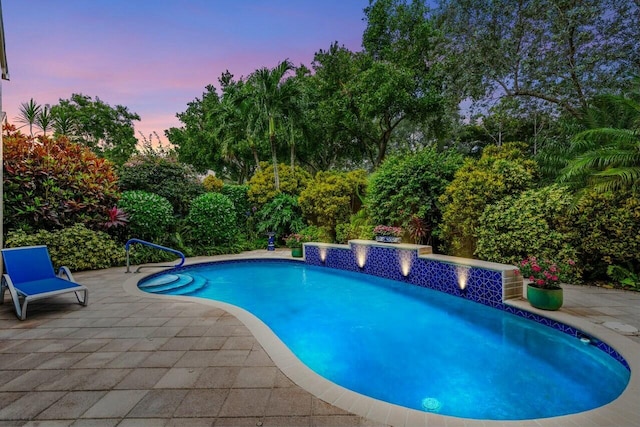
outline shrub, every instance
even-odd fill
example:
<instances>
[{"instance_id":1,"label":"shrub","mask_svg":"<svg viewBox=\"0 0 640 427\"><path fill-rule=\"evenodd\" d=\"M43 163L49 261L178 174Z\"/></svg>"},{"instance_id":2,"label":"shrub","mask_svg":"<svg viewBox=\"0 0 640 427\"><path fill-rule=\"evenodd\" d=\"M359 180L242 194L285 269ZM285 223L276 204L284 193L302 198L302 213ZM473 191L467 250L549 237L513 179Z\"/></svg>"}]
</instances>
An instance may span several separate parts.
<instances>
[{"instance_id":1,"label":"shrub","mask_svg":"<svg viewBox=\"0 0 640 427\"><path fill-rule=\"evenodd\" d=\"M361 197L363 197L366 189L367 179L365 170L357 170L349 172L318 172L315 177L301 193L298 201L304 217L309 223L324 228L331 236L335 236L337 224L349 221L350 216L359 210L362 205Z\"/></svg>"},{"instance_id":2,"label":"shrub","mask_svg":"<svg viewBox=\"0 0 640 427\"><path fill-rule=\"evenodd\" d=\"M124 246L118 244L106 233L87 229L83 224L77 224L71 227L51 232L45 230L41 230L33 234L27 234L21 230L8 233L5 243L7 247L31 246L36 245L47 245L53 264L56 269L64 265L74 271L100 269L124 264L125 258Z\"/></svg>"},{"instance_id":3,"label":"shrub","mask_svg":"<svg viewBox=\"0 0 640 427\"><path fill-rule=\"evenodd\" d=\"M273 199L278 193L275 188L275 179L273 166L265 162L260 162L261 169L256 172L249 181L249 186L248 197L250 201L260 207ZM282 193L294 196L298 196L311 180L311 175L303 169L297 166L292 171L291 167L281 163L278 167L280 186L280 193Z\"/></svg>"},{"instance_id":4,"label":"shrub","mask_svg":"<svg viewBox=\"0 0 640 427\"><path fill-rule=\"evenodd\" d=\"M271 201L264 205L261 209L256 212L257 228L259 233L275 232L277 237L281 239L290 234L295 233L302 229L304 226L302 215L297 199L293 196L284 193L278 195Z\"/></svg>"},{"instance_id":5,"label":"shrub","mask_svg":"<svg viewBox=\"0 0 640 427\"><path fill-rule=\"evenodd\" d=\"M247 185L224 185L220 192L231 200L233 204L236 218L236 223L241 229L245 229L247 226L247 219L253 212L252 208L247 195L249 188Z\"/></svg>"},{"instance_id":6,"label":"shrub","mask_svg":"<svg viewBox=\"0 0 640 427\"><path fill-rule=\"evenodd\" d=\"M487 206L479 220L476 231L477 241L476 255L482 259L490 261L515 264L529 256L536 256L542 259L576 259L575 251L571 248L572 234L561 228L560 224L569 211L572 204L572 195L567 189L555 185L538 189L529 190L517 196L508 196L494 204Z\"/></svg>"},{"instance_id":7,"label":"shrub","mask_svg":"<svg viewBox=\"0 0 640 427\"><path fill-rule=\"evenodd\" d=\"M300 230L299 234L303 236L305 242L331 242L331 237L327 235L326 231L323 228L312 225L309 225Z\"/></svg>"},{"instance_id":8,"label":"shrub","mask_svg":"<svg viewBox=\"0 0 640 427\"><path fill-rule=\"evenodd\" d=\"M508 143L500 147L490 146L485 148L480 160L467 159L461 168L456 172L453 180L439 200L443 207L442 214L441 233L446 245L444 249L448 254L467 257L472 257L476 248L475 231L479 224L479 220L486 206L496 202L506 196L518 194L532 186L538 174L537 164L533 161L525 159L523 149L523 144L515 143Z\"/></svg>"},{"instance_id":9,"label":"shrub","mask_svg":"<svg viewBox=\"0 0 640 427\"><path fill-rule=\"evenodd\" d=\"M221 192L222 189L224 185L224 182L220 179L218 178L214 175L207 175L204 179L202 183L204 188L207 192Z\"/></svg>"},{"instance_id":10,"label":"shrub","mask_svg":"<svg viewBox=\"0 0 640 427\"><path fill-rule=\"evenodd\" d=\"M142 191L159 195L169 201L176 215L183 217L187 214L191 201L205 191L195 171L191 166L180 163L172 157L151 153L136 156L122 166L120 173L119 185L123 191Z\"/></svg>"},{"instance_id":11,"label":"shrub","mask_svg":"<svg viewBox=\"0 0 640 427\"><path fill-rule=\"evenodd\" d=\"M171 227L175 221L172 207L168 200L159 195L142 191L125 191L122 195L119 206L128 215L129 223L129 237L133 237L158 243L162 242L167 235Z\"/></svg>"},{"instance_id":12,"label":"shrub","mask_svg":"<svg viewBox=\"0 0 640 427\"><path fill-rule=\"evenodd\" d=\"M434 229L441 221L441 215L439 198L453 179L455 173L462 165L462 157L454 150L439 152L434 148L426 148L417 152L401 156L390 156L370 177L367 192L367 205L374 223L399 225L406 229L410 229L410 223L419 221L425 230L424 235L419 237L429 240Z\"/></svg>"},{"instance_id":13,"label":"shrub","mask_svg":"<svg viewBox=\"0 0 640 427\"><path fill-rule=\"evenodd\" d=\"M351 215L349 223L341 223L336 226L336 241L339 243L347 243L349 240L358 239L372 240L375 236L373 231L374 227L368 214L368 210L364 207L355 214Z\"/></svg>"},{"instance_id":14,"label":"shrub","mask_svg":"<svg viewBox=\"0 0 640 427\"><path fill-rule=\"evenodd\" d=\"M640 196L636 193L625 191L599 194L593 191L589 191L580 198L566 217L562 219L563 230L572 231L573 243L578 252L580 263L584 270L585 277L592 279L607 279L607 268L613 264L622 267L631 273L640 273Z\"/></svg>"},{"instance_id":15,"label":"shrub","mask_svg":"<svg viewBox=\"0 0 640 427\"><path fill-rule=\"evenodd\" d=\"M191 236L199 245L206 246L221 245L232 241L238 232L235 220L236 220L234 206L231 200L225 195L218 193L206 193L193 200L186 222L192 227Z\"/></svg>"},{"instance_id":16,"label":"shrub","mask_svg":"<svg viewBox=\"0 0 640 427\"><path fill-rule=\"evenodd\" d=\"M104 159L99 158L86 147L71 142L63 137L54 139L42 136L35 139L24 136L11 125L6 125L3 142L4 190L4 221L6 229L23 229L27 230L42 229L52 230L81 222L95 228L107 219L107 211L115 205L119 197L117 182L112 163Z\"/></svg>"}]
</instances>

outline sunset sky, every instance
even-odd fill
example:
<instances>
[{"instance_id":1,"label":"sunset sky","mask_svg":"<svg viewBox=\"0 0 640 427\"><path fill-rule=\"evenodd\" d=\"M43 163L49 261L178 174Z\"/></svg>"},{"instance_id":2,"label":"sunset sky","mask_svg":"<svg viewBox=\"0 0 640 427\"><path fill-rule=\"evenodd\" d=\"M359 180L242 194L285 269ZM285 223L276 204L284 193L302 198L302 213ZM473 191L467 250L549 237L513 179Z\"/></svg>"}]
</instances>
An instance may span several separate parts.
<instances>
[{"instance_id":1,"label":"sunset sky","mask_svg":"<svg viewBox=\"0 0 640 427\"><path fill-rule=\"evenodd\" d=\"M303 64L310 66L314 53L336 41L354 51L361 50L362 33L365 27L363 9L369 4L368 0L75 0L2 0L2 6L10 80L2 82L2 106L10 122L18 124L15 120L20 104L32 98L39 104L56 104L60 98L69 98L73 92L98 98L112 106L119 104L140 115L142 120L136 123L136 136L141 131L146 137L154 130L164 138L164 130L180 124L175 114L186 110L187 103L202 95L207 84L217 85L217 78L227 69L237 78L248 75L260 67L272 67L288 57L295 65Z\"/></svg>"}]
</instances>

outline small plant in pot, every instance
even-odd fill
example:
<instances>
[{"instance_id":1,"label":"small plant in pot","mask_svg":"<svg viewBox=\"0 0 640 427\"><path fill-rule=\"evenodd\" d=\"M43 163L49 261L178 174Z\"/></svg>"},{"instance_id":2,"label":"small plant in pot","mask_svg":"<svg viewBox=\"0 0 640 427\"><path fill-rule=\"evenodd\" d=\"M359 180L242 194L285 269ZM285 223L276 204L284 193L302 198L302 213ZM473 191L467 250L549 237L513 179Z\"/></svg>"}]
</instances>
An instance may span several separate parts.
<instances>
[{"instance_id":1,"label":"small plant in pot","mask_svg":"<svg viewBox=\"0 0 640 427\"><path fill-rule=\"evenodd\" d=\"M562 263L558 263L545 259L541 259L531 256L526 259L521 261L519 266L519 270L524 279L528 279L527 292L527 298L532 306L538 308L546 310L557 310L563 305L563 291L561 287L561 280L567 277L570 271L576 264L572 259Z\"/></svg>"},{"instance_id":2,"label":"small plant in pot","mask_svg":"<svg viewBox=\"0 0 640 427\"><path fill-rule=\"evenodd\" d=\"M292 250L292 257L302 257L303 253L302 245L306 241L303 235L299 233L293 233L285 237L285 242L286 246Z\"/></svg>"},{"instance_id":3,"label":"small plant in pot","mask_svg":"<svg viewBox=\"0 0 640 427\"><path fill-rule=\"evenodd\" d=\"M378 225L374 228L375 240L379 242L394 243L399 243L404 232L404 231L401 227L397 227L382 225Z\"/></svg>"}]
</instances>

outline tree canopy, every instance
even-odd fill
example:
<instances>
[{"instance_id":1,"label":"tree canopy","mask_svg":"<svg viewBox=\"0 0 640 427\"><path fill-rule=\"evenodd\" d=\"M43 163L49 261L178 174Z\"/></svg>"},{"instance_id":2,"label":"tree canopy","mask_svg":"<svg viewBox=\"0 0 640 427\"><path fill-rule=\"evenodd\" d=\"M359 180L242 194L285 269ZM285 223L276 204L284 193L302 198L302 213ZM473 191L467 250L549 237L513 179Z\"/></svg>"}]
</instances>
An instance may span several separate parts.
<instances>
[{"instance_id":1,"label":"tree canopy","mask_svg":"<svg viewBox=\"0 0 640 427\"><path fill-rule=\"evenodd\" d=\"M518 97L545 108L579 117L587 107L591 97L603 91L615 92L628 87L631 76L639 71L640 53L637 42L640 37L640 4L634 0L584 0L568 2L564 1L538 0L515 1L509 0L441 0L436 13L446 42L441 49L457 78L455 83L461 92L477 101L489 101L497 96Z\"/></svg>"},{"instance_id":2,"label":"tree canopy","mask_svg":"<svg viewBox=\"0 0 640 427\"><path fill-rule=\"evenodd\" d=\"M135 152L138 141L135 135L133 122L141 120L138 115L129 111L127 107L120 105L112 107L100 99L81 94L74 94L68 99L60 99L59 103L51 108L52 119L58 124L54 126L55 134L65 136L75 142L80 143L88 147L95 153L112 161L117 165L121 165Z\"/></svg>"}]
</instances>

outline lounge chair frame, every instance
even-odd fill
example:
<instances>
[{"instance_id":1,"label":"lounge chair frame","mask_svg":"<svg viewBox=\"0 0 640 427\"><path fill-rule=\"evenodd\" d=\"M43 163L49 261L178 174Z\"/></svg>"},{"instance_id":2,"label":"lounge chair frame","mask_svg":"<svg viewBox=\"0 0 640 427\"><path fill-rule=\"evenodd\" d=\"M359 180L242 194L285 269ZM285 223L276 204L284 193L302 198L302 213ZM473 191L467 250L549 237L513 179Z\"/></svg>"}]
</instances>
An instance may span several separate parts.
<instances>
[{"instance_id":1,"label":"lounge chair frame","mask_svg":"<svg viewBox=\"0 0 640 427\"><path fill-rule=\"evenodd\" d=\"M72 292L74 293L79 304L86 306L88 305L88 289L75 281L69 269L65 266L60 267L57 276L54 272L46 246L32 246L30 247L25 247L2 249L2 253L5 260L5 266L7 273L3 274L0 284L0 304L3 304L6 292L8 289L12 299L17 317L21 320L26 320L27 307L30 302ZM7 265L7 260L6 253L10 251L24 251L24 255L28 256L30 251L38 252L40 257L40 261L44 263L44 251L50 265L43 265L42 269L46 275L42 280L47 280L50 288L52 283L55 283L57 288L43 292L37 292L32 289L28 292L23 290L23 285L29 285L33 286L38 281L23 281L20 283L14 283L11 276L11 271L14 267Z\"/></svg>"}]
</instances>

